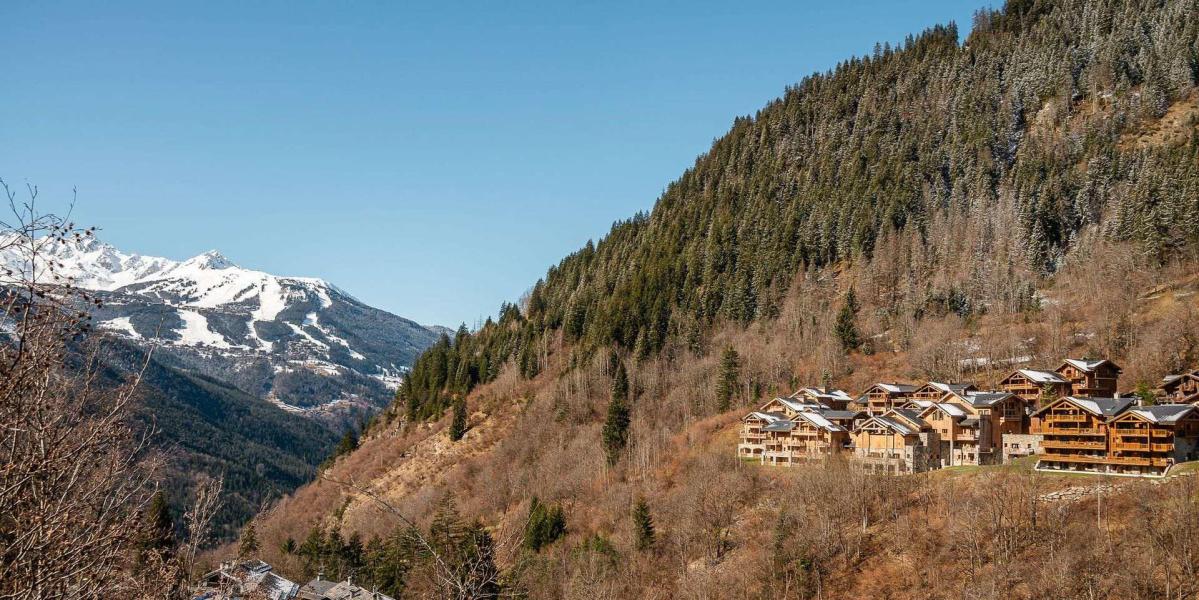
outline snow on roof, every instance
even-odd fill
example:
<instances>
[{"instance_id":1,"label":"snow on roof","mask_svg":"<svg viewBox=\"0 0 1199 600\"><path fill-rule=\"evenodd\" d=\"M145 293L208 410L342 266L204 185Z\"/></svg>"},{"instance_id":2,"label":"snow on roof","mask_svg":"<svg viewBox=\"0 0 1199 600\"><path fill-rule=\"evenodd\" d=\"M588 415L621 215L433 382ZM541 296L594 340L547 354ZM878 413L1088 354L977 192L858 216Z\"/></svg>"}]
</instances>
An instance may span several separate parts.
<instances>
[{"instance_id":1,"label":"snow on roof","mask_svg":"<svg viewBox=\"0 0 1199 600\"><path fill-rule=\"evenodd\" d=\"M862 415L864 411L838 410L822 410L818 413L829 419L851 419L856 418Z\"/></svg>"},{"instance_id":2,"label":"snow on roof","mask_svg":"<svg viewBox=\"0 0 1199 600\"><path fill-rule=\"evenodd\" d=\"M1131 398L1080 398L1071 396L1063 399L1095 415L1109 417L1119 414L1133 404L1134 400ZM1050 405L1047 405L1038 413L1048 409Z\"/></svg>"},{"instance_id":3,"label":"snow on roof","mask_svg":"<svg viewBox=\"0 0 1199 600\"><path fill-rule=\"evenodd\" d=\"M1152 422L1167 424L1176 422L1195 409L1195 405L1185 404L1177 405L1159 405L1137 408L1130 411Z\"/></svg>"},{"instance_id":4,"label":"snow on roof","mask_svg":"<svg viewBox=\"0 0 1199 600\"><path fill-rule=\"evenodd\" d=\"M1091 372L1100 366L1110 362L1105 359L1092 360L1080 359L1071 359L1067 358L1064 362L1073 366L1085 372Z\"/></svg>"},{"instance_id":5,"label":"snow on roof","mask_svg":"<svg viewBox=\"0 0 1199 600\"><path fill-rule=\"evenodd\" d=\"M763 427L763 431L782 432L791 431L796 424L792 421L784 419L784 420L775 421L771 422Z\"/></svg>"},{"instance_id":6,"label":"snow on roof","mask_svg":"<svg viewBox=\"0 0 1199 600\"><path fill-rule=\"evenodd\" d=\"M849 401L853 399L847 392L837 389L831 389L816 387L807 387L801 389L791 396L791 398L797 398L801 395L819 399L830 399L842 401Z\"/></svg>"},{"instance_id":7,"label":"snow on roof","mask_svg":"<svg viewBox=\"0 0 1199 600\"><path fill-rule=\"evenodd\" d=\"M936 403L936 407L943 411L952 417L962 417L966 416L966 412L959 406L951 403Z\"/></svg>"},{"instance_id":8,"label":"snow on roof","mask_svg":"<svg viewBox=\"0 0 1199 600\"><path fill-rule=\"evenodd\" d=\"M1020 369L1016 371L1026 378L1036 383L1069 383L1058 374L1054 372L1029 369Z\"/></svg>"},{"instance_id":9,"label":"snow on roof","mask_svg":"<svg viewBox=\"0 0 1199 600\"><path fill-rule=\"evenodd\" d=\"M756 417L769 423L780 420L786 420L786 416L781 413L773 412L754 411L745 417L747 419L751 417Z\"/></svg>"},{"instance_id":10,"label":"snow on roof","mask_svg":"<svg viewBox=\"0 0 1199 600\"><path fill-rule=\"evenodd\" d=\"M877 383L876 386L890 393L910 393L918 389L914 385L894 383Z\"/></svg>"},{"instance_id":11,"label":"snow on roof","mask_svg":"<svg viewBox=\"0 0 1199 600\"><path fill-rule=\"evenodd\" d=\"M927 423L921 419L919 413L915 410L900 408L890 411L908 420L918 426L923 426Z\"/></svg>"},{"instance_id":12,"label":"snow on roof","mask_svg":"<svg viewBox=\"0 0 1199 600\"><path fill-rule=\"evenodd\" d=\"M917 406L922 410L934 405L936 402L932 400L915 399L908 401L909 404Z\"/></svg>"},{"instance_id":13,"label":"snow on roof","mask_svg":"<svg viewBox=\"0 0 1199 600\"><path fill-rule=\"evenodd\" d=\"M828 431L833 432L845 431L844 428L830 421L823 415L817 412L809 411L797 413L798 417L802 418L819 427Z\"/></svg>"}]
</instances>

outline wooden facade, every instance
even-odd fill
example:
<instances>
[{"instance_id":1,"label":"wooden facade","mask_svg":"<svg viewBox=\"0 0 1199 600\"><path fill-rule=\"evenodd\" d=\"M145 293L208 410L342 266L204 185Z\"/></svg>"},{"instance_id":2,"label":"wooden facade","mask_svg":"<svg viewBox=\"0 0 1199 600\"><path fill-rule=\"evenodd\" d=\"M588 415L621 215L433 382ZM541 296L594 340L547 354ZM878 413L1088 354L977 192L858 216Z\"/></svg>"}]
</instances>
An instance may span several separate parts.
<instances>
[{"instance_id":1,"label":"wooden facade","mask_svg":"<svg viewBox=\"0 0 1199 600\"><path fill-rule=\"evenodd\" d=\"M950 393L964 394L978 389L972 383L948 382L939 382L929 381L915 390L909 397L914 400L929 400L933 401L940 400L945 394Z\"/></svg>"},{"instance_id":2,"label":"wooden facade","mask_svg":"<svg viewBox=\"0 0 1199 600\"><path fill-rule=\"evenodd\" d=\"M800 462L827 457L845 450L849 444L849 434L847 430L824 419L818 412L801 412L793 419L771 423L763 428L766 434L764 451L762 457L762 463L789 466Z\"/></svg>"},{"instance_id":3,"label":"wooden facade","mask_svg":"<svg viewBox=\"0 0 1199 600\"><path fill-rule=\"evenodd\" d=\"M865 391L857 400L858 405L871 415L879 415L884 414L893 409L902 407L917 389L915 385L896 383L876 383Z\"/></svg>"},{"instance_id":4,"label":"wooden facade","mask_svg":"<svg viewBox=\"0 0 1199 600\"><path fill-rule=\"evenodd\" d=\"M1041 447L1042 451L1037 468L1068 470L1108 471L1108 420L1128 409L1133 403L1133 399L1064 397L1042 408L1034 414L1033 432L1042 435Z\"/></svg>"},{"instance_id":5,"label":"wooden facade","mask_svg":"<svg viewBox=\"0 0 1199 600\"><path fill-rule=\"evenodd\" d=\"M1070 382L1055 372L1032 369L1018 369L1007 376L1000 383L1001 389L1019 397L1031 406L1039 408L1043 399L1047 398L1051 400L1070 395Z\"/></svg>"},{"instance_id":6,"label":"wooden facade","mask_svg":"<svg viewBox=\"0 0 1199 600\"><path fill-rule=\"evenodd\" d=\"M930 426L911 411L899 409L889 411L882 415L875 415L868 418L858 426L851 435L855 458L869 468L879 471L893 473L909 473L926 471L937 466L940 458L930 455L930 437L936 437Z\"/></svg>"},{"instance_id":7,"label":"wooden facade","mask_svg":"<svg viewBox=\"0 0 1199 600\"><path fill-rule=\"evenodd\" d=\"M1055 370L1060 376L1070 382L1070 395L1077 397L1112 397L1118 394L1118 379L1122 369L1114 363L1105 359L1094 360L1084 359L1065 359L1061 365Z\"/></svg>"},{"instance_id":8,"label":"wooden facade","mask_svg":"<svg viewBox=\"0 0 1199 600\"><path fill-rule=\"evenodd\" d=\"M1167 376L1162 381L1158 394L1160 403L1181 404L1192 404L1199 403L1199 371L1192 371L1187 373Z\"/></svg>"}]
</instances>

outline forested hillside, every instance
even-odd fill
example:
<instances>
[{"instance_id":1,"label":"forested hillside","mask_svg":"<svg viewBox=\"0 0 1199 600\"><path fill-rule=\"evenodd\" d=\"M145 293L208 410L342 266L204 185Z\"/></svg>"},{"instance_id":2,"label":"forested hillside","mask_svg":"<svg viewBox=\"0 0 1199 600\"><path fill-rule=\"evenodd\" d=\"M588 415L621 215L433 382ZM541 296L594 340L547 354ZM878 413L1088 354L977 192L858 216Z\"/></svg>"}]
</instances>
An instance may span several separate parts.
<instances>
[{"instance_id":1,"label":"forested hillside","mask_svg":"<svg viewBox=\"0 0 1199 600\"><path fill-rule=\"evenodd\" d=\"M886 296L878 298L884 320L918 319L927 314L1013 313L1035 309L1034 286L1060 268L1081 235L1135 243L1149 264L1189 254L1199 236L1199 139L1195 135L1196 111L1178 111L1176 122L1158 124L1177 103L1192 101L1199 75L1199 23L1194 2L1150 0L1123 2L1020 0L999 11L980 13L963 43L956 25L937 27L805 79L751 117L744 117L665 192L650 212L616 224L605 238L565 258L534 286L521 309L510 305L475 335L446 339L419 361L404 395L411 416L437 415L446 404L445 390L463 392L494 377L503 363L513 357L526 377L546 367L547 338L561 332L567 341L588 349L613 344L643 357L659 352L671 338L698 341L715 321L748 322L778 317L780 302L798 274L840 263L871 264L878 255L889 262ZM919 248L924 257L895 257L900 248Z\"/></svg>"},{"instance_id":2,"label":"forested hillside","mask_svg":"<svg viewBox=\"0 0 1199 600\"><path fill-rule=\"evenodd\" d=\"M968 36L946 25L808 77L751 117L742 118L663 193L651 212L615 224L608 236L563 259L516 304L504 304L496 321L445 337L418 360L391 408L368 429L361 446L256 521L267 559L298 579L325 565L408 598L445 594L440 571L413 543L423 530L467 580L482 571L507 592L531 597L694 598L1082 598L1170 597L1193 592L1199 557L1192 551L1199 515L1193 478L1157 486L1130 484L1095 502L1050 503L1045 495L1079 480L1002 467L907 477L873 476L838 462L788 470L763 469L735 459L737 419L764 397L822 383L859 393L874 381L968 380L990 388L1014 365L1045 366L1065 356L1104 356L1122 364L1121 389L1155 384L1163 374L1199 365L1199 5L1193 0L1023 0L977 15Z\"/></svg>"}]
</instances>

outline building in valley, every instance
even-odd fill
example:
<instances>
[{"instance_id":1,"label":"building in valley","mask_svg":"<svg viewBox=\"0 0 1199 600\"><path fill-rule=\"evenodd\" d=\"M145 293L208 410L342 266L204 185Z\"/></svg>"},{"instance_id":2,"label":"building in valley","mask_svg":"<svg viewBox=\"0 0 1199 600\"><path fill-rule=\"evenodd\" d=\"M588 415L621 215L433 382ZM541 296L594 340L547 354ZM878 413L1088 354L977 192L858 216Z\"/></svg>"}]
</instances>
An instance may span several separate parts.
<instances>
[{"instance_id":1,"label":"building in valley","mask_svg":"<svg viewBox=\"0 0 1199 600\"><path fill-rule=\"evenodd\" d=\"M875 383L858 397L856 401L857 407L863 409L870 415L882 415L893 409L902 407L918 388L916 385L897 383Z\"/></svg>"},{"instance_id":2,"label":"building in valley","mask_svg":"<svg viewBox=\"0 0 1199 600\"><path fill-rule=\"evenodd\" d=\"M738 458L749 458L762 459L766 447L765 440L767 436L764 427L777 421L784 421L789 420L785 414L778 412L754 411L745 416L742 420L742 426L738 448Z\"/></svg>"},{"instance_id":3,"label":"building in valley","mask_svg":"<svg viewBox=\"0 0 1199 600\"><path fill-rule=\"evenodd\" d=\"M1160 402L1172 404L1194 404L1199 403L1199 371L1191 371L1183 374L1166 375L1162 381L1159 391Z\"/></svg>"},{"instance_id":4,"label":"building in valley","mask_svg":"<svg viewBox=\"0 0 1199 600\"><path fill-rule=\"evenodd\" d=\"M1105 359L1066 359L1055 371L1058 375L1070 382L1070 395L1076 397L1115 397L1118 392L1118 379L1122 369L1114 363Z\"/></svg>"},{"instance_id":5,"label":"building in valley","mask_svg":"<svg viewBox=\"0 0 1199 600\"><path fill-rule=\"evenodd\" d=\"M963 393L948 392L937 402L914 400L913 404L921 408L920 416L938 433L939 447L934 453L940 457L942 466L997 464L1004 460L1002 450L1005 436L1026 434L1028 430L1026 407L1027 403L1016 395L1006 392L990 392L968 391Z\"/></svg>"},{"instance_id":6,"label":"building in valley","mask_svg":"<svg viewBox=\"0 0 1199 600\"><path fill-rule=\"evenodd\" d=\"M1032 369L1018 369L1007 376L1000 383L1000 388L1021 398L1031 406L1040 407L1043 400L1051 401L1061 397L1070 395L1071 390L1069 381L1054 371L1048 371Z\"/></svg>"}]
</instances>

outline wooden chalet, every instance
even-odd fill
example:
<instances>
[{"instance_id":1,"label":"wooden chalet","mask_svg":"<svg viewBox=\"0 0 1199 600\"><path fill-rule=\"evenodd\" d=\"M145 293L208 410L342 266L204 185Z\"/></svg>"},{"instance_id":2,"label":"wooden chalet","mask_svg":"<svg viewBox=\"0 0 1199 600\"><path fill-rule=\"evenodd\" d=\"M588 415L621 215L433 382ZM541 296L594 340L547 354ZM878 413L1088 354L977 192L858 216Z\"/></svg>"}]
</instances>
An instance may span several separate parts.
<instances>
[{"instance_id":1,"label":"wooden chalet","mask_svg":"<svg viewBox=\"0 0 1199 600\"><path fill-rule=\"evenodd\" d=\"M1158 394L1160 403L1181 404L1192 404L1199 403L1199 370L1181 374L1169 375L1163 378Z\"/></svg>"},{"instance_id":2,"label":"wooden chalet","mask_svg":"<svg viewBox=\"0 0 1199 600\"><path fill-rule=\"evenodd\" d=\"M742 427L740 433L740 438L737 450L738 457L761 459L765 448L766 433L763 428L773 422L788 419L786 415L780 412L753 411L742 419Z\"/></svg>"},{"instance_id":3,"label":"wooden chalet","mask_svg":"<svg viewBox=\"0 0 1199 600\"><path fill-rule=\"evenodd\" d=\"M1000 383L1001 389L1019 397L1032 406L1040 407L1042 399L1047 397L1051 400L1070 395L1070 382L1056 372L1031 369L1018 369L1007 376Z\"/></svg>"},{"instance_id":4,"label":"wooden chalet","mask_svg":"<svg viewBox=\"0 0 1199 600\"><path fill-rule=\"evenodd\" d=\"M938 457L930 455L930 436L935 436L930 425L912 409L891 409L883 414L871 416L861 422L851 435L854 454L857 459L874 470L895 473L908 473L925 471L937 464Z\"/></svg>"},{"instance_id":5,"label":"wooden chalet","mask_svg":"<svg viewBox=\"0 0 1199 600\"><path fill-rule=\"evenodd\" d=\"M871 415L881 415L896 408L901 408L918 388L914 385L897 383L876 383L861 394L857 400L857 404L862 407Z\"/></svg>"},{"instance_id":6,"label":"wooden chalet","mask_svg":"<svg viewBox=\"0 0 1199 600\"><path fill-rule=\"evenodd\" d=\"M810 400L806 398L781 397L777 397L761 405L757 410L759 412L768 412L781 413L790 419L800 412L810 410L815 410L828 408L827 406Z\"/></svg>"},{"instance_id":7,"label":"wooden chalet","mask_svg":"<svg viewBox=\"0 0 1199 600\"><path fill-rule=\"evenodd\" d=\"M818 387L807 387L799 390L792 394L789 398L795 400L799 400L803 402L818 404L834 410L846 410L853 399L848 393L842 390Z\"/></svg>"},{"instance_id":8,"label":"wooden chalet","mask_svg":"<svg viewBox=\"0 0 1199 600\"><path fill-rule=\"evenodd\" d=\"M952 449L960 455L955 458L952 451L948 457L952 462L948 464L994 464L1000 462L1004 435L1027 434L1029 427L1027 409L1028 403L1021 398L1009 392L986 392L972 391L964 394L949 393L942 398L940 404L954 404L962 408L967 416L963 421L966 435L973 435L975 439L964 438Z\"/></svg>"},{"instance_id":9,"label":"wooden chalet","mask_svg":"<svg viewBox=\"0 0 1199 600\"><path fill-rule=\"evenodd\" d=\"M1118 378L1122 370L1117 364L1105 359L1065 359L1055 372L1070 382L1071 389L1070 394L1075 397L1112 397L1118 394Z\"/></svg>"},{"instance_id":10,"label":"wooden chalet","mask_svg":"<svg viewBox=\"0 0 1199 600\"><path fill-rule=\"evenodd\" d=\"M1110 471L1128 474L1151 475L1162 475L1176 463L1199 458L1199 408L1186 404L1169 404L1132 408L1108 421L1108 451L1107 464Z\"/></svg>"},{"instance_id":11,"label":"wooden chalet","mask_svg":"<svg viewBox=\"0 0 1199 600\"><path fill-rule=\"evenodd\" d=\"M849 444L849 430L826 418L818 411L805 411L798 413L793 419L772 422L762 428L765 433L765 449L762 455L762 462L766 464L788 466L802 461L822 458L843 451Z\"/></svg>"},{"instance_id":12,"label":"wooden chalet","mask_svg":"<svg viewBox=\"0 0 1199 600\"><path fill-rule=\"evenodd\" d=\"M940 400L945 394L950 393L964 394L977 389L974 384L968 383L946 382L939 382L929 381L915 390L910 396L911 399L918 400Z\"/></svg>"},{"instance_id":13,"label":"wooden chalet","mask_svg":"<svg viewBox=\"0 0 1199 600\"><path fill-rule=\"evenodd\" d=\"M972 464L978 464L979 448L979 419L971 415L959 404L947 402L931 402L921 411L920 416L937 435L935 443L939 445L934 453L940 460L939 466L950 466Z\"/></svg>"},{"instance_id":14,"label":"wooden chalet","mask_svg":"<svg viewBox=\"0 0 1199 600\"><path fill-rule=\"evenodd\" d=\"M1108 420L1122 413L1134 404L1133 398L1080 398L1068 396L1049 403L1033 414L1032 431L1043 436L1040 444L1042 452L1037 469L1079 470L1106 472L1108 455Z\"/></svg>"}]
</instances>

